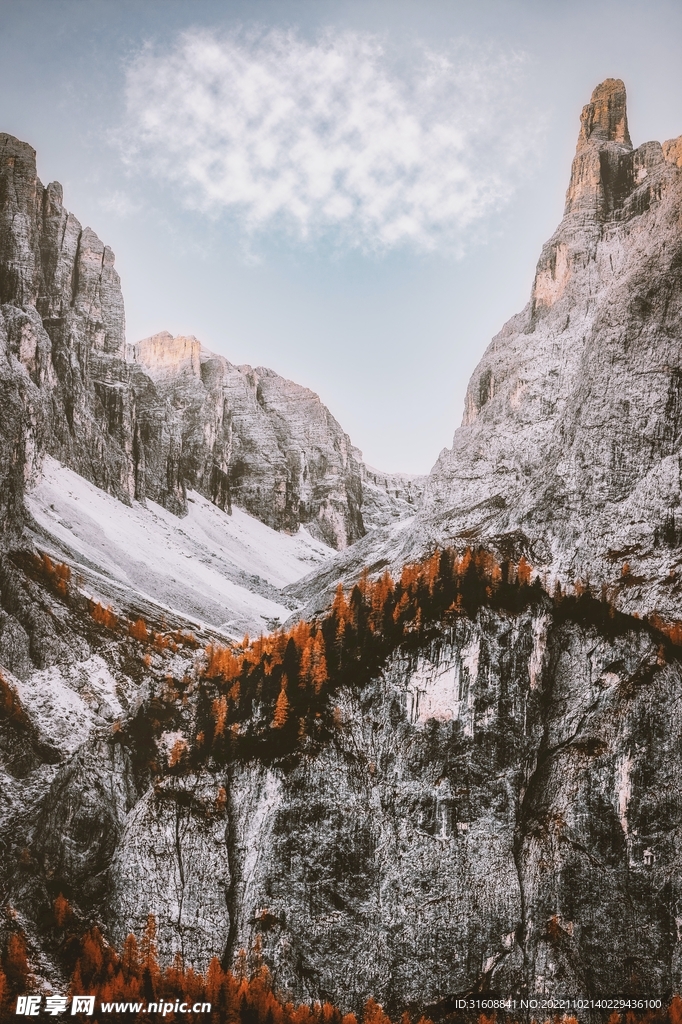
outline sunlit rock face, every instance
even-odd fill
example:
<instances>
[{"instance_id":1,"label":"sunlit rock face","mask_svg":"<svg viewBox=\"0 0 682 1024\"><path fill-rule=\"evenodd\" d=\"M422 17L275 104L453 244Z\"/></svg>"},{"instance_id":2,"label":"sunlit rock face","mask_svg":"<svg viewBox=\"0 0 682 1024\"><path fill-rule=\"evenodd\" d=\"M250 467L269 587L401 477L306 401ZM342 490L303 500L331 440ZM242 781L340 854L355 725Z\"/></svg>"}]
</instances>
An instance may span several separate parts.
<instances>
[{"instance_id":1,"label":"sunlit rock face","mask_svg":"<svg viewBox=\"0 0 682 1024\"><path fill-rule=\"evenodd\" d=\"M169 332L162 332L125 347L128 361L142 365L150 377L157 378L167 374L175 374L186 372L196 377L201 377L201 343L193 336L186 337L180 336L173 337Z\"/></svg>"},{"instance_id":2,"label":"sunlit rock face","mask_svg":"<svg viewBox=\"0 0 682 1024\"><path fill-rule=\"evenodd\" d=\"M600 85L584 109L563 220L541 253L529 304L494 338L469 383L463 421L450 449L442 452L429 478L423 528L446 537L497 538L499 544L522 548L551 577L609 585L621 607L642 611L656 609L670 617L680 610L680 447L682 439L682 257L680 140L646 143L634 150L628 133L624 83L610 79ZM622 568L627 561L631 573L623 579Z\"/></svg>"}]
</instances>

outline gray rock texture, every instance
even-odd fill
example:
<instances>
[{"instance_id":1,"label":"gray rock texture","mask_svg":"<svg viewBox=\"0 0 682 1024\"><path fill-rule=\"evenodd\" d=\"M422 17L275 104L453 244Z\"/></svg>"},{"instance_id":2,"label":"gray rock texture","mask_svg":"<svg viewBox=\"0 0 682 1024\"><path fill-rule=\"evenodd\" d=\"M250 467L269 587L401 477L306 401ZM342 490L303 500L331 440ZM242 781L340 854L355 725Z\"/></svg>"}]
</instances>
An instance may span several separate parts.
<instances>
[{"instance_id":1,"label":"gray rock texture","mask_svg":"<svg viewBox=\"0 0 682 1024\"><path fill-rule=\"evenodd\" d=\"M482 609L473 619L461 618L434 641L409 651L398 649L375 679L330 697L328 738L304 745L293 755L205 762L201 770L178 768L178 755L193 734L199 699L191 651L141 660L142 647L98 631L80 614L25 581L20 589L57 614L79 664L52 648L52 700L40 698L46 669L15 685L28 719L1 723L4 782L0 834L4 847L2 882L19 912L37 959L54 955L54 940L41 930L41 917L58 891L66 894L79 921L98 920L117 944L132 930L142 937L150 912L156 915L160 957L167 964L178 950L200 969L216 954L229 961L259 940L278 987L293 999L325 998L356 1011L371 992L395 1013L406 1006L442 1016L456 998L470 993L594 997L610 992L664 997L681 985L680 930L682 883L678 850L682 826L682 675L679 657L638 619L569 615L542 596L518 614ZM64 717L77 701L69 743L64 741ZM101 686L84 686L81 675L87 664ZM169 703L169 684L177 688L178 701Z\"/></svg>"},{"instance_id":2,"label":"gray rock texture","mask_svg":"<svg viewBox=\"0 0 682 1024\"><path fill-rule=\"evenodd\" d=\"M295 995L314 993L357 1008L369 991L394 1011L407 1005L444 1010L453 996L479 991L559 996L563 992L667 991L678 986L678 939L672 920L679 897L676 840L681 820L676 790L682 765L674 749L680 728L655 737L648 732L665 707L679 708L680 665L658 667L656 646L641 636L610 640L591 629L556 623L543 613L516 618L484 614L476 623L464 623L436 649L423 651L416 660L397 656L369 690L338 696L338 735L316 758L305 758L291 771L271 769L266 783L260 768L232 776L234 812L247 805L252 835L245 837L253 864L240 891L239 943L248 944L260 932L279 979Z\"/></svg>"},{"instance_id":3,"label":"gray rock texture","mask_svg":"<svg viewBox=\"0 0 682 1024\"><path fill-rule=\"evenodd\" d=\"M363 536L361 455L316 395L265 368L235 367L224 358L202 351L198 340L161 334L126 346L123 298L112 251L62 207L62 188L57 182L44 187L37 177L34 149L8 135L0 135L0 360L5 417L0 462L3 530L17 530L23 485L39 470L41 455L46 452L127 503L151 498L180 516L186 513L186 488L196 489L226 510L235 502L270 526L295 532L303 521L314 534L339 549Z\"/></svg>"},{"instance_id":4,"label":"gray rock texture","mask_svg":"<svg viewBox=\"0 0 682 1024\"><path fill-rule=\"evenodd\" d=\"M387 473L363 464L363 498L362 511L364 527L369 530L387 526L414 516L422 504L427 480L426 476L395 473Z\"/></svg>"},{"instance_id":5,"label":"gray rock texture","mask_svg":"<svg viewBox=\"0 0 682 1024\"><path fill-rule=\"evenodd\" d=\"M682 142L630 146L622 82L607 80L584 109L564 219L540 257L530 303L493 341L470 382L463 425L427 480L420 510L421 481L369 471L316 397L266 370L235 366L203 351L196 339L160 335L126 348L112 256L63 211L56 186L38 186L30 149L3 136L2 308L0 481L5 542L0 559L0 844L0 886L12 910L0 920L0 934L21 923L36 975L64 985L58 938L49 922L54 896L64 892L82 929L97 921L116 943L156 914L161 958L168 964L177 950L202 970L213 953L229 962L258 938L279 989L293 998L327 998L356 1011L371 994L396 1013L406 1007L442 1018L463 995L667 997L682 987L682 670L679 651L642 618L656 609L665 620L679 619ZM329 694L319 722L285 755L274 740L239 756L191 762L183 754L212 703L201 688L202 647L215 638L209 631L171 651L97 625L77 577L61 591L17 540L24 484L37 474L45 451L126 501L153 499L182 514L188 484L225 508L237 501L272 525L291 530L304 520L345 551L290 591L321 605L338 580L398 565L438 542L487 543L501 554L526 555L550 586L588 580L629 614L616 614L605 601L554 601L538 589L521 610L460 615L422 645L398 647L372 678ZM362 538L360 492L367 488L369 533ZM136 607L156 630L155 608ZM257 698L253 721L269 722Z\"/></svg>"},{"instance_id":6,"label":"gray rock texture","mask_svg":"<svg viewBox=\"0 0 682 1024\"><path fill-rule=\"evenodd\" d=\"M312 533L340 549L363 535L361 456L315 393L283 378L267 368L231 365L225 358L203 350L198 340L162 333L128 347L140 447L144 457L144 495L181 514L186 510L186 487L193 488L228 510L232 501L275 529L297 530L301 522L308 525Z\"/></svg>"},{"instance_id":7,"label":"gray rock texture","mask_svg":"<svg viewBox=\"0 0 682 1024\"><path fill-rule=\"evenodd\" d=\"M428 476L423 503L412 524L379 530L293 590L315 610L324 606L339 577L351 582L364 565L398 567L437 544L485 543L506 556L524 554L549 583L604 585L617 606L641 614L656 611L669 620L682 617L681 503L682 455L682 138L632 147L627 125L625 90L622 81L609 79L597 87L583 113L562 222L540 255L529 303L491 342L469 383L462 424Z\"/></svg>"},{"instance_id":8,"label":"gray rock texture","mask_svg":"<svg viewBox=\"0 0 682 1024\"><path fill-rule=\"evenodd\" d=\"M450 449L442 452L428 480L423 526L444 537L484 538L524 550L533 563L556 579L607 584L621 607L642 612L656 609L669 618L680 615L680 530L682 331L682 165L679 139L663 145L651 141L633 150L628 132L623 82L608 79L597 88L584 110L563 220L541 253L529 304L492 341L469 383L463 420Z\"/></svg>"},{"instance_id":9,"label":"gray rock texture","mask_svg":"<svg viewBox=\"0 0 682 1024\"><path fill-rule=\"evenodd\" d=\"M157 940L164 956L172 948L180 952L187 963L207 964L213 956L221 957L225 950L230 924L227 899L230 883L230 864L226 848L226 805L220 800L220 786L214 776L162 779L141 798L126 817L107 876L108 917L112 925L112 936L121 947L128 933L138 925L141 907L147 907L157 920Z\"/></svg>"}]
</instances>

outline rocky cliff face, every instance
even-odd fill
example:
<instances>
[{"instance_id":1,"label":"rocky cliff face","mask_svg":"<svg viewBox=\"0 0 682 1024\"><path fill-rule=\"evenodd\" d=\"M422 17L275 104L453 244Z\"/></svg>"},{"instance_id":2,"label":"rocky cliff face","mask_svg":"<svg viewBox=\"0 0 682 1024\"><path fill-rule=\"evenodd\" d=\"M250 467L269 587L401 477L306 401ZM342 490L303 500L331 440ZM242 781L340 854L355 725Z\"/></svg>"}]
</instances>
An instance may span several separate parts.
<instances>
[{"instance_id":1,"label":"rocky cliff face","mask_svg":"<svg viewBox=\"0 0 682 1024\"><path fill-rule=\"evenodd\" d=\"M395 473L387 473L363 464L363 522L368 530L387 526L414 516L421 506L423 501L426 483L426 476Z\"/></svg>"},{"instance_id":2,"label":"rocky cliff face","mask_svg":"<svg viewBox=\"0 0 682 1024\"><path fill-rule=\"evenodd\" d=\"M541 253L529 304L493 340L470 381L463 420L450 450L443 451L429 478L423 528L441 537L487 538L506 548L522 549L550 578L606 584L620 606L640 613L656 609L669 618L680 616L680 530L682 331L682 144L679 138L666 143L650 142L633 149L628 132L624 83L609 79L594 91L591 102L584 108L563 220Z\"/></svg>"},{"instance_id":3,"label":"rocky cliff face","mask_svg":"<svg viewBox=\"0 0 682 1024\"><path fill-rule=\"evenodd\" d=\"M316 394L262 367L234 366L223 357L203 350L196 338L173 337L165 331L128 348L140 446L144 459L145 495L181 514L186 508L186 488L197 490L226 510L234 502L271 527L295 532L301 523L334 548L343 548L363 535L361 456Z\"/></svg>"},{"instance_id":4,"label":"rocky cliff face","mask_svg":"<svg viewBox=\"0 0 682 1024\"><path fill-rule=\"evenodd\" d=\"M609 79L597 87L583 112L562 222L541 252L529 302L490 343L468 386L462 425L455 433L452 448L442 451L427 480L424 500L413 523L378 531L294 591L316 610L325 604L339 576L351 582L364 565L396 568L437 544L483 542L506 556L524 553L549 584L605 586L617 606L641 614L654 611L669 619L680 617L682 433L680 382L682 378L682 138L632 147L627 124L625 88L621 81Z\"/></svg>"},{"instance_id":5,"label":"rocky cliff face","mask_svg":"<svg viewBox=\"0 0 682 1024\"><path fill-rule=\"evenodd\" d=\"M186 491L189 486L228 511L233 501L274 528L295 531L301 522L308 523L313 534L340 549L363 535L361 455L316 395L264 368L234 367L225 358L202 351L197 339L173 338L166 332L126 347L123 299L112 251L63 208L61 186L56 182L44 188L37 177L34 150L10 136L0 134L0 276L2 380L8 416L3 438L1 493L4 506L3 529L18 529L23 484L34 479L45 452L125 502L153 499L180 516L187 512Z\"/></svg>"},{"instance_id":6,"label":"rocky cliff face","mask_svg":"<svg viewBox=\"0 0 682 1024\"><path fill-rule=\"evenodd\" d=\"M675 792L682 765L674 752L679 730L654 737L648 730L680 700L680 667L659 665L656 646L640 634L608 639L595 630L557 621L542 608L519 618L484 614L408 660L398 654L368 690L338 696L337 737L316 758L304 758L292 769L240 766L230 775L238 919L235 938L246 943L260 931L278 977L293 993L324 995L356 1008L370 991L396 1011L407 1005L444 1012L453 996L478 990L558 995L562 992L665 991L679 988L679 950L674 918L679 897L676 840L681 821L679 801L663 795Z\"/></svg>"},{"instance_id":7,"label":"rocky cliff face","mask_svg":"<svg viewBox=\"0 0 682 1024\"><path fill-rule=\"evenodd\" d=\"M457 997L471 992L542 995L624 993L663 996L682 985L679 928L682 877L677 849L682 822L680 737L682 678L679 656L640 620L613 616L595 601L592 615L568 611L540 594L518 613L482 609L472 618L462 617L421 648L397 649L374 680L334 693L327 711L330 731L292 754L254 756L178 770L173 752L194 733L199 701L196 654L186 647L171 655L96 627L72 597L51 593L15 560L3 564L3 593L12 593L18 615L39 643L44 666L23 681L5 672L5 683L16 688L23 711L2 721L4 885L29 940L33 964L58 985L60 935L41 926L57 893L67 895L77 922L99 921L117 944L132 930L141 936L149 913L156 914L161 957L168 963L176 951L202 969L214 954L228 961L259 938L278 985L293 998L327 998L355 1010L371 992L394 1012L408 1006L443 1016ZM27 610L43 619L39 629L26 623Z\"/></svg>"},{"instance_id":8,"label":"rocky cliff face","mask_svg":"<svg viewBox=\"0 0 682 1024\"><path fill-rule=\"evenodd\" d=\"M351 1010L372 993L394 1011L409 1007L441 1017L465 994L666 996L682 986L682 802L682 672L679 650L641 617L616 613L605 600L562 602L537 589L521 608L460 614L425 643L398 646L372 677L329 694L318 724L285 753L268 724L268 745L239 756L181 761L202 712L202 648L214 635L157 643L154 632L176 628L150 603L126 611L145 615L153 632L146 641L94 622L85 582L75 571L69 584L16 543L0 559L1 886L12 906L0 929L24 928L34 973L64 990L64 959L49 907L60 891L71 901L76 928L98 921L116 943L156 914L161 955L167 963L177 950L202 969L214 953L228 963L259 936L279 988L297 998L329 998ZM8 211L2 253L4 346L0 371L7 412L0 453L4 523L20 522L24 482L38 473L41 452L50 452L125 501L153 499L182 513L187 483L219 505L237 501L273 525L292 528L305 517L339 545L359 534L356 482L363 472L373 530L288 593L323 601L340 576L379 571L450 537L459 548L483 539L500 553L525 554L553 585L588 579L623 609L679 619L681 228L682 142L630 146L622 83L607 80L584 109L564 219L540 258L530 303L494 340L471 381L463 424L426 483L426 507L413 516L422 483L365 470L317 397L262 369L236 367L203 351L196 339L157 336L124 350L111 261L25 170L32 153L9 139L2 196Z\"/></svg>"},{"instance_id":9,"label":"rocky cliff face","mask_svg":"<svg viewBox=\"0 0 682 1024\"><path fill-rule=\"evenodd\" d=\"M56 182L45 189L36 177L34 150L10 136L0 134L0 300L3 304L0 331L4 369L2 377L7 407L14 410L3 431L3 445L16 455L5 458L0 486L5 507L4 530L16 530L23 483L34 476L42 453L48 448L64 461L78 464L85 475L121 497L131 497L134 490L131 468L132 439L127 431L124 404L107 373L111 363L123 355L124 337L123 304L118 277L113 268L113 253L63 208L61 186ZM112 411L108 421L104 411L108 403Z\"/></svg>"}]
</instances>

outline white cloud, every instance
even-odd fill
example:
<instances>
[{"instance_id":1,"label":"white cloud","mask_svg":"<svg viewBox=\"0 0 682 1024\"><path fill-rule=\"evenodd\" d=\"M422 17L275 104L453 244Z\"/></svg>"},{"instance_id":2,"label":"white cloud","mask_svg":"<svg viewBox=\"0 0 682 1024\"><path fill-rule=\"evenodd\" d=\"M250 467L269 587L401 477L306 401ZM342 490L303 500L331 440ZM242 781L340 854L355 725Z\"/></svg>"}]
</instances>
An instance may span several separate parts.
<instances>
[{"instance_id":1,"label":"white cloud","mask_svg":"<svg viewBox=\"0 0 682 1024\"><path fill-rule=\"evenodd\" d=\"M116 190L106 195L101 199L100 204L104 209L113 214L122 218L125 218L139 212L141 208L139 203L134 200L125 192Z\"/></svg>"},{"instance_id":2,"label":"white cloud","mask_svg":"<svg viewBox=\"0 0 682 1024\"><path fill-rule=\"evenodd\" d=\"M349 245L382 249L408 244L424 249L458 245L469 228L508 199L530 159L537 135L537 119L518 98L523 58L462 47L439 52L416 46L399 60L392 58L376 38L362 33L328 31L312 43L291 32L221 35L190 30L167 51L144 50L128 67L126 148L130 164L180 185L187 204L208 213L232 211L251 237L265 229L282 228L304 240L331 231Z\"/></svg>"}]
</instances>

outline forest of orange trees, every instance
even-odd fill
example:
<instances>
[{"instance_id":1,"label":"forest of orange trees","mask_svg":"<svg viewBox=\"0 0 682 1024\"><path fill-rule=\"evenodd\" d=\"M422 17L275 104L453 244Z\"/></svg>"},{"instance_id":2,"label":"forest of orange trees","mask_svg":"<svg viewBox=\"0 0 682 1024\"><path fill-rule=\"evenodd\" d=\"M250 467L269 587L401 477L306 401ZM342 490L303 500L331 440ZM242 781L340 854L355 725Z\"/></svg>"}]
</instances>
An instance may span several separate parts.
<instances>
[{"instance_id":1,"label":"forest of orange trees","mask_svg":"<svg viewBox=\"0 0 682 1024\"><path fill-rule=\"evenodd\" d=\"M106 942L98 929L93 927L78 941L68 930L70 912L67 901L59 896L54 907L55 922L64 929L73 965L70 982L62 992L67 998L82 994L95 995L95 1014L78 1018L104 1024L118 1020L133 1021L191 1021L255 1024L358 1024L355 1014L343 1014L329 1003L291 1004L274 992L271 976L261 957L258 945L247 958L245 950L239 954L234 969L225 971L216 957L212 960L204 974L185 967L179 955L171 966L163 969L159 966L155 940L155 920L149 917L144 937L139 945L134 935L129 935L120 954ZM34 990L24 936L18 930L9 937L0 968L0 1010L3 1020L16 1019L17 997ZM362 1014L362 1024L392 1024L379 1005L369 998ZM409 1017L404 1014L401 1024L407 1024ZM422 1017L418 1024L432 1024Z\"/></svg>"},{"instance_id":2,"label":"forest of orange trees","mask_svg":"<svg viewBox=\"0 0 682 1024\"><path fill-rule=\"evenodd\" d=\"M592 622L608 634L643 628L656 630L665 647L682 643L680 624L641 623L616 611L603 591L597 599L587 586L577 585L574 592L566 596L557 585L551 599L525 559L499 563L489 551L441 549L422 562L405 565L397 582L387 572L373 581L366 575L347 593L339 584L329 613L318 621L301 621L288 630L282 630L252 641L247 637L240 647L212 646L207 649L200 711L193 747L178 754L178 771L208 759L221 764L237 756L279 756L295 748L303 736L322 735L331 695L344 685L358 689L378 674L391 654L399 649L408 656L443 636L443 627L451 626L462 616L472 619L481 607L516 613L539 601L552 605L555 619L570 618Z\"/></svg>"},{"instance_id":3,"label":"forest of orange trees","mask_svg":"<svg viewBox=\"0 0 682 1024\"><path fill-rule=\"evenodd\" d=\"M551 596L526 559L500 561L488 550L442 548L420 562L407 564L396 581L388 571L374 580L366 573L346 592L340 583L328 613L311 621L301 620L291 627L255 639L245 638L241 644L209 645L200 670L198 708L192 740L178 742L169 766L179 775L209 761L218 766L239 757L279 758L300 748L302 739L322 739L328 722L331 696L343 685L358 689L377 675L398 648L407 656L442 637L444 627L452 627L461 616L472 619L482 607L514 613L541 602L551 609L555 621L567 619L592 623L607 634L647 628L657 635L663 650L682 645L682 623L666 623L654 615L644 622L615 610L605 587L595 596L588 585L577 582L571 593L563 593L557 583ZM97 602L89 601L90 616L99 627L126 635L147 650L142 659L149 667L152 653L198 646L192 633L158 631L140 618L129 620ZM191 679L168 679L169 687L155 695L153 713L145 705L128 728L140 747L152 745L153 733L170 728ZM62 597L69 582L68 567L54 566L44 554L38 561L39 572ZM624 565L622 582L629 579Z\"/></svg>"},{"instance_id":4,"label":"forest of orange trees","mask_svg":"<svg viewBox=\"0 0 682 1024\"><path fill-rule=\"evenodd\" d=\"M170 770L179 775L208 763L218 767L238 758L278 759L301 749L303 743L322 741L330 729L334 695L344 685L358 690L378 675L395 650L410 658L426 645L439 642L460 617L473 618L482 607L516 614L531 605L544 604L558 623L564 619L593 623L606 635L644 629L656 635L661 652L682 645L682 623L665 623L655 615L644 621L615 611L606 586L595 596L587 584L576 583L571 593L563 593L557 583L551 596L524 557L500 562L489 550L443 548L421 561L405 565L397 581L387 572L372 580L367 573L346 592L340 583L329 611L323 616L238 644L209 646L198 669L199 678L167 678L167 683L124 729L140 750L153 750L156 735L179 726L179 709L187 702L187 687L192 686L196 710L188 737L178 740L170 758ZM90 616L100 628L121 633L142 646L144 664L151 666L151 653L197 645L193 634L157 631L140 618L129 620L93 601L89 603ZM69 572L43 556L38 569L54 591L68 600ZM628 585L629 567L623 566L621 585Z\"/></svg>"}]
</instances>

